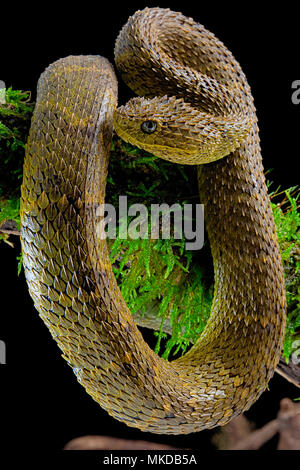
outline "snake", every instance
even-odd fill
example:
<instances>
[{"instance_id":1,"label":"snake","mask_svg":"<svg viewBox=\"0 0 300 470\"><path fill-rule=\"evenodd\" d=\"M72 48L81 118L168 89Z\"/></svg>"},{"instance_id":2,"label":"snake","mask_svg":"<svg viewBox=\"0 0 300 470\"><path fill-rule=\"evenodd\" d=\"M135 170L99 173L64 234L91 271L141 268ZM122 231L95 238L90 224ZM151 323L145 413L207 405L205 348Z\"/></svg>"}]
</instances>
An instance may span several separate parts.
<instances>
[{"instance_id":1,"label":"snake","mask_svg":"<svg viewBox=\"0 0 300 470\"><path fill-rule=\"evenodd\" d=\"M118 79L112 63L100 55L81 55L64 57L49 65L38 80L36 103L26 147L21 195L21 242L26 282L35 307L77 379L91 397L115 419L144 431L160 434L186 434L224 425L250 407L266 388L279 361L283 345L286 317L286 302L282 262L263 168L256 111L250 87L240 65L226 46L202 25L181 13L158 7L136 11L119 32L114 51L117 72L136 95L118 107ZM213 260L214 278L214 294L210 317L200 337L182 357L169 361L158 356L145 341L123 298L113 273L106 241L97 230L99 219L97 210L105 200L105 189L109 166L109 154L114 131L124 140L170 162L197 166L200 200L205 209L205 224Z\"/></svg>"}]
</instances>

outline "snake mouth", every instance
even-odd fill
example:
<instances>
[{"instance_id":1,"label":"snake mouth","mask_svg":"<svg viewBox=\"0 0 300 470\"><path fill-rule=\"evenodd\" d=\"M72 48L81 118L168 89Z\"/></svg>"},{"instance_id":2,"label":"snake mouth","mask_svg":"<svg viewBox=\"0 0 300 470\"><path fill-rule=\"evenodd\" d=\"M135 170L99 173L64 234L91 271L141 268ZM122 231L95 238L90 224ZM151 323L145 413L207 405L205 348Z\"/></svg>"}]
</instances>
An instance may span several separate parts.
<instances>
[{"instance_id":1,"label":"snake mouth","mask_svg":"<svg viewBox=\"0 0 300 470\"><path fill-rule=\"evenodd\" d=\"M161 153L167 154L169 149L167 146L156 144L151 144L146 142L146 139L141 142L136 138L134 136L130 131L126 131L123 126L119 124L118 119L114 119L114 129L117 135L125 141L137 147L162 158Z\"/></svg>"}]
</instances>

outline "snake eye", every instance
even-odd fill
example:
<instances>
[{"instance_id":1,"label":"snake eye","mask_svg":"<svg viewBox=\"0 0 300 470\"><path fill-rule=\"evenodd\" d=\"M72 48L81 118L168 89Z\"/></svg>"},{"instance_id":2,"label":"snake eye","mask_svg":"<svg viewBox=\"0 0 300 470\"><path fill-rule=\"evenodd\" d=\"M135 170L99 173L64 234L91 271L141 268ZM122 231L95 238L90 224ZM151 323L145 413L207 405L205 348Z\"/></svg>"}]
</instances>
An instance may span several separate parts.
<instances>
[{"instance_id":1,"label":"snake eye","mask_svg":"<svg viewBox=\"0 0 300 470\"><path fill-rule=\"evenodd\" d=\"M150 121L144 121L141 125L141 130L145 133L150 134L154 132L157 128L157 123L154 121L148 120Z\"/></svg>"}]
</instances>

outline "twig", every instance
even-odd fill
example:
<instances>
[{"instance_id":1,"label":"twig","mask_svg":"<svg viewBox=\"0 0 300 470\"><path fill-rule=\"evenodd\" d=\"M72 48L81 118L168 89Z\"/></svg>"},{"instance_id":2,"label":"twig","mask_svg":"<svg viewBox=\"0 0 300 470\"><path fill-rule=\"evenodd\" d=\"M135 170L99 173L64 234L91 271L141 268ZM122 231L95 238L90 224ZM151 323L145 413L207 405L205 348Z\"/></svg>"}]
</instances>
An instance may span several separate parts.
<instances>
[{"instance_id":1,"label":"twig","mask_svg":"<svg viewBox=\"0 0 300 470\"><path fill-rule=\"evenodd\" d=\"M300 450L300 403L295 403L287 398L281 400L280 405L280 410L278 414L278 417L280 421L280 435L277 450Z\"/></svg>"},{"instance_id":2,"label":"twig","mask_svg":"<svg viewBox=\"0 0 300 470\"><path fill-rule=\"evenodd\" d=\"M108 436L94 436L93 435L76 438L70 441L65 445L64 450L174 450L179 449L168 445L167 445L139 440L136 441L132 440L121 439Z\"/></svg>"},{"instance_id":3,"label":"twig","mask_svg":"<svg viewBox=\"0 0 300 470\"><path fill-rule=\"evenodd\" d=\"M1 227L0 228L0 232L3 233L10 235L20 236L20 232L19 230L15 230L5 229Z\"/></svg>"},{"instance_id":4,"label":"twig","mask_svg":"<svg viewBox=\"0 0 300 470\"><path fill-rule=\"evenodd\" d=\"M244 414L240 414L240 415L233 419L226 425L224 427L220 427L218 432L213 436L212 441L215 446L220 450L224 450L228 449L232 447L239 441L246 438L253 430L253 426L247 419Z\"/></svg>"},{"instance_id":5,"label":"twig","mask_svg":"<svg viewBox=\"0 0 300 470\"><path fill-rule=\"evenodd\" d=\"M20 230L18 230L18 228L17 223L13 220L3 220L1 224L0 225L0 232L1 232L5 234L10 235L20 236Z\"/></svg>"},{"instance_id":6,"label":"twig","mask_svg":"<svg viewBox=\"0 0 300 470\"><path fill-rule=\"evenodd\" d=\"M279 439L277 449L280 450L300 450L300 404L293 403L289 398L283 398L280 403L280 409L276 419L271 421L260 429L254 431L247 436L239 440L233 445L226 448L229 450L253 450L258 449L279 432Z\"/></svg>"},{"instance_id":7,"label":"twig","mask_svg":"<svg viewBox=\"0 0 300 470\"><path fill-rule=\"evenodd\" d=\"M276 372L283 376L285 379L292 383L296 386L300 388L300 365L298 365L294 364L291 360L287 365L283 358L281 358L279 363L276 369Z\"/></svg>"},{"instance_id":8,"label":"twig","mask_svg":"<svg viewBox=\"0 0 300 470\"><path fill-rule=\"evenodd\" d=\"M254 431L244 438L239 440L236 444L228 448L228 450L254 450L259 449L262 445L273 437L279 430L279 421L280 420L276 419L271 421L262 428Z\"/></svg>"},{"instance_id":9,"label":"twig","mask_svg":"<svg viewBox=\"0 0 300 470\"><path fill-rule=\"evenodd\" d=\"M286 398L280 401L280 409L276 418L268 423L260 429L251 432L251 425L244 415L240 415L223 428L214 440L217 447L229 450L257 450L264 444L279 432L278 450L300 450L300 404L293 403L290 399ZM168 445L144 441L137 441L121 439L107 436L83 436L72 440L65 445L64 450L179 450L179 449Z\"/></svg>"}]
</instances>

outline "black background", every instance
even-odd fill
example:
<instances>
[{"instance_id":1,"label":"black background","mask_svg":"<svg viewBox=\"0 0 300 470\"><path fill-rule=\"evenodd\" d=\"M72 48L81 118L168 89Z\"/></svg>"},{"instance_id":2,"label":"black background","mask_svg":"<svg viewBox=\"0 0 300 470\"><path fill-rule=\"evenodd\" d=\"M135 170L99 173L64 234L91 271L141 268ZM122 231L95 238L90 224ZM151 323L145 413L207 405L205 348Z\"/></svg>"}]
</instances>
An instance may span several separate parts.
<instances>
[{"instance_id":1,"label":"black background","mask_svg":"<svg viewBox=\"0 0 300 470\"><path fill-rule=\"evenodd\" d=\"M0 78L7 86L32 91L34 100L37 80L40 74L48 64L61 57L80 54L97 54L105 56L112 62L114 42L119 30L134 11L149 6L169 7L193 18L203 24L225 43L240 63L250 83L256 104L260 127L262 149L265 169L274 168L269 178L284 188L298 184L298 133L300 106L293 105L291 99L293 81L299 78L298 29L299 11L289 4L277 3L267 7L261 2L209 2L129 2L110 2L100 3L42 3L38 6L25 5L22 11L12 4L1 7L0 43L1 47ZM61 357L58 348L34 309L22 275L17 277L16 256L20 249L16 241L16 249L0 245L1 269L0 338L7 344L7 364L0 366L1 394L1 445L27 449L59 450L72 438L87 434L102 434L167 443L171 445L206 450L212 449L210 442L213 430L186 436L155 436L126 426L109 417L86 393L76 380L72 371ZM293 398L299 396L299 391L276 374L270 383L270 391L266 391L246 415L260 426L276 416L280 399L286 396ZM131 94L120 82L119 102L124 103Z\"/></svg>"}]
</instances>

